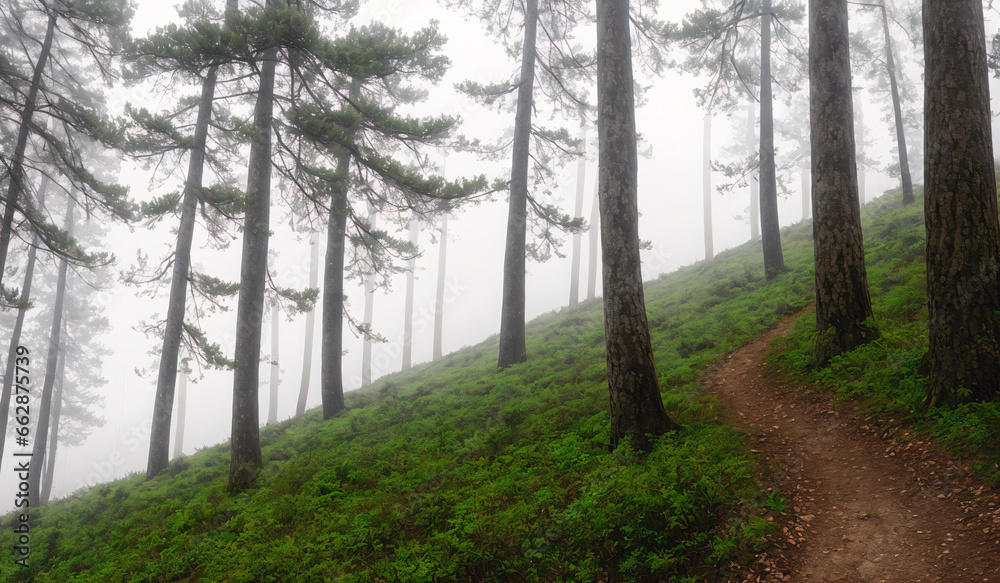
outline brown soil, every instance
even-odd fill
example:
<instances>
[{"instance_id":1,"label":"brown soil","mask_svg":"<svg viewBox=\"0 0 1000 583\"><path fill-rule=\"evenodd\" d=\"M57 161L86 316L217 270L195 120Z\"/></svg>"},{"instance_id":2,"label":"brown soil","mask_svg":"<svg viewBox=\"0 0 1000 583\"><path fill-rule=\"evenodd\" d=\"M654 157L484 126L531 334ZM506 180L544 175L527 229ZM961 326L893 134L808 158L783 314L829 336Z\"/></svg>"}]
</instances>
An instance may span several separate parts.
<instances>
[{"instance_id":1,"label":"brown soil","mask_svg":"<svg viewBox=\"0 0 1000 583\"><path fill-rule=\"evenodd\" d=\"M751 433L755 452L778 468L769 485L785 496L787 512L776 516L780 529L771 536L766 550L742 581L842 582L881 582L892 583L980 581L1000 582L1000 501L996 492L976 479L964 465L894 421L865 419L852 405L832 404L830 397L808 387L792 386L768 373L764 359L771 341L784 333L794 318L788 320L717 363L702 379L702 384L724 404L726 421Z\"/></svg>"}]
</instances>

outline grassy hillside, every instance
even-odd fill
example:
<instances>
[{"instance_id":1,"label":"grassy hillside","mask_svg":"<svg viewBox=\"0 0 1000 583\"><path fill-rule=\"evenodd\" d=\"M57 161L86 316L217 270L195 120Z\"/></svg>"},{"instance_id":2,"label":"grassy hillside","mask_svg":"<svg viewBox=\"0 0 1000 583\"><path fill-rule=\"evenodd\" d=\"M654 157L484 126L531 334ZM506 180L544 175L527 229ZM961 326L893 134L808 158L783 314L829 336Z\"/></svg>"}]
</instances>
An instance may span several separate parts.
<instances>
[{"instance_id":1,"label":"grassy hillside","mask_svg":"<svg viewBox=\"0 0 1000 583\"><path fill-rule=\"evenodd\" d=\"M810 225L784 230L784 251L790 271L773 282L763 281L759 241L721 254L711 263L691 266L647 284L648 311L667 411L686 426L644 458L623 447L610 452L600 304L593 301L536 319L528 327L529 362L497 373L495 338L348 395L349 412L323 423L319 411L262 430L265 466L257 488L234 497L225 493L229 448L225 443L172 463L164 474L148 482L137 476L102 485L38 511L32 531L30 569L14 566L11 514L0 524L0 582L171 582L190 581L273 582L598 581L608 571L631 581L655 577L677 581L711 580L749 556L769 529L768 508L780 509L780 496L761 491L758 469L741 435L715 421L713 401L700 394L694 378L711 362L763 332L782 316L800 310L812 300Z\"/></svg>"}]
</instances>

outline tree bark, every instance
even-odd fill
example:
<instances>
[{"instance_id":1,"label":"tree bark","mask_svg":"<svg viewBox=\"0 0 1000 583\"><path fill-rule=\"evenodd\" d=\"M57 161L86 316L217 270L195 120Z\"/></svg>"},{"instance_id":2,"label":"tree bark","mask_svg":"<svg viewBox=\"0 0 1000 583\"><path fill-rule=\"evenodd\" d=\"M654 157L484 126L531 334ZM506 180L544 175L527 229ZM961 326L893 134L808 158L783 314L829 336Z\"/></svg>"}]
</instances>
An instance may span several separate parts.
<instances>
[{"instance_id":1,"label":"tree bark","mask_svg":"<svg viewBox=\"0 0 1000 583\"><path fill-rule=\"evenodd\" d=\"M751 242L760 239L759 187L760 166L758 160L758 175L756 179L751 175L749 176L750 198L750 212ZM749 153L759 146L755 130L756 118L754 108L754 103L748 104L747 149Z\"/></svg>"},{"instance_id":2,"label":"tree bark","mask_svg":"<svg viewBox=\"0 0 1000 583\"><path fill-rule=\"evenodd\" d=\"M324 420L332 418L345 409L342 365L343 351L344 289L344 269L346 245L346 232L349 209L348 197L350 181L350 153L345 151L337 156L337 171L340 176L332 188L324 273L321 355L321 395ZM360 80L353 79L349 92L349 98L354 102L360 95Z\"/></svg>"},{"instance_id":3,"label":"tree bark","mask_svg":"<svg viewBox=\"0 0 1000 583\"><path fill-rule=\"evenodd\" d=\"M847 0L809 0L810 44L809 50L812 183L817 335L815 345L817 361L824 363L834 356L850 350L877 337L878 333L870 323L873 316L867 281L857 185L857 172L853 129L851 72L850 68Z\"/></svg>"},{"instance_id":4,"label":"tree bark","mask_svg":"<svg viewBox=\"0 0 1000 583\"><path fill-rule=\"evenodd\" d=\"M857 133L856 146L857 158L863 161L865 154L865 128L863 112L863 108L859 105L854 111L856 112L856 125ZM866 200L865 165L861 161L857 166L858 199L861 205L865 204Z\"/></svg>"},{"instance_id":5,"label":"tree bark","mask_svg":"<svg viewBox=\"0 0 1000 583\"><path fill-rule=\"evenodd\" d=\"M39 238L35 235L30 246L25 271L25 276L18 304L18 311L10 339L10 346L3 379L2 395L0 395L0 435L7 435L11 397L13 390L17 353L24 321L28 308L33 279L33 275L36 258L36 251ZM0 443L0 463L2 463L4 448L7 439L2 439Z\"/></svg>"},{"instance_id":6,"label":"tree bark","mask_svg":"<svg viewBox=\"0 0 1000 583\"><path fill-rule=\"evenodd\" d=\"M362 376L361 387L371 386L372 378L371 364L372 358L372 342L370 336L366 334L363 340L362 361ZM364 324L371 326L373 318L374 282L374 275L370 275L365 278L364 285L365 296L364 317ZM370 229L374 229L376 222L376 215L374 207L369 203L368 208L368 224Z\"/></svg>"},{"instance_id":7,"label":"tree bark","mask_svg":"<svg viewBox=\"0 0 1000 583\"><path fill-rule=\"evenodd\" d=\"M447 214L442 215L440 241L435 308L433 345L432 360L437 361L441 359L443 355L442 347L444 296L446 279L447 233L447 223L448 219Z\"/></svg>"},{"instance_id":8,"label":"tree bark","mask_svg":"<svg viewBox=\"0 0 1000 583\"><path fill-rule=\"evenodd\" d=\"M182 203L181 218L179 223L172 271L171 284L159 364L156 395L154 404L146 478L151 479L167 467L169 460L170 430L180 346L186 310L186 303L193 236L195 226L199 192L202 187L208 130L211 120L218 67L211 67L203 81Z\"/></svg>"},{"instance_id":9,"label":"tree bark","mask_svg":"<svg viewBox=\"0 0 1000 583\"><path fill-rule=\"evenodd\" d=\"M41 505L47 505L50 499L54 478L54 471L59 439L58 440L65 381L65 351L61 351L58 361L55 389L52 406L51 419L50 442L46 460L46 468L41 486L40 501Z\"/></svg>"},{"instance_id":10,"label":"tree bark","mask_svg":"<svg viewBox=\"0 0 1000 583\"><path fill-rule=\"evenodd\" d=\"M269 408L267 424L272 424L277 423L277 416L280 376L279 359L279 323L280 313L277 301L272 302L271 317L271 358L269 384Z\"/></svg>"},{"instance_id":11,"label":"tree bark","mask_svg":"<svg viewBox=\"0 0 1000 583\"><path fill-rule=\"evenodd\" d=\"M712 119L711 114L706 114L704 118L703 145L703 213L704 227L705 261L711 260L714 256L713 243L712 218L712 200L711 153L711 123Z\"/></svg>"},{"instance_id":12,"label":"tree bark","mask_svg":"<svg viewBox=\"0 0 1000 583\"><path fill-rule=\"evenodd\" d=\"M313 341L315 333L315 307L306 314L304 347L303 348L303 359L301 383L296 408L296 417L304 415L307 400L311 374L313 346ZM309 287L313 289L318 287L318 249L319 245L317 236L314 232L310 238L310 260Z\"/></svg>"},{"instance_id":13,"label":"tree bark","mask_svg":"<svg viewBox=\"0 0 1000 583\"><path fill-rule=\"evenodd\" d=\"M410 369L412 364L412 344L413 310L415 279L414 271L415 269L415 258L411 258L408 263L407 274L407 280L404 313L404 325L402 355L402 371L406 371ZM409 226L409 240L412 245L416 246L418 241L419 231L419 223L414 213Z\"/></svg>"},{"instance_id":14,"label":"tree bark","mask_svg":"<svg viewBox=\"0 0 1000 583\"><path fill-rule=\"evenodd\" d=\"M181 371L177 379L177 421L175 431L173 458L177 458L183 455L183 448L185 428L186 414L187 386L187 374Z\"/></svg>"},{"instance_id":15,"label":"tree bark","mask_svg":"<svg viewBox=\"0 0 1000 583\"><path fill-rule=\"evenodd\" d=\"M903 196L903 204L906 205L915 202L911 176L909 168L907 151L901 106L896 77L895 67L887 14L883 3L881 9L886 48L886 60L887 72L889 79L894 112L899 164L901 176L901 184Z\"/></svg>"},{"instance_id":16,"label":"tree bark","mask_svg":"<svg viewBox=\"0 0 1000 583\"><path fill-rule=\"evenodd\" d=\"M597 0L598 125L600 150L599 177L606 354L611 416L611 445L616 447L623 438L631 438L633 447L645 451L651 448L653 438L675 428L662 403L648 328L640 264L637 195L637 157L628 0Z\"/></svg>"},{"instance_id":17,"label":"tree bark","mask_svg":"<svg viewBox=\"0 0 1000 583\"><path fill-rule=\"evenodd\" d=\"M923 0L923 25L925 44L925 216L927 236L926 253L928 296L930 381L926 404L930 406L1000 399L1000 327L996 318L1000 307L1000 285L997 280L1000 239L993 154L987 62L982 3L977 0Z\"/></svg>"},{"instance_id":18,"label":"tree bark","mask_svg":"<svg viewBox=\"0 0 1000 583\"><path fill-rule=\"evenodd\" d=\"M525 341L525 280L527 189L533 96L538 0L525 0L524 27L524 36L514 131L508 219L505 252L498 368L504 368L527 360Z\"/></svg>"},{"instance_id":19,"label":"tree bark","mask_svg":"<svg viewBox=\"0 0 1000 583\"><path fill-rule=\"evenodd\" d=\"M5 164L9 164L8 189L4 213L0 227L0 286L2 284L8 251L13 228L13 222L16 206L25 189L25 180L24 157L33 116L36 109L37 95L42 83L42 76L50 55L57 18L56 12L50 12L46 32L34 70L20 119L17 136L13 153Z\"/></svg>"},{"instance_id":20,"label":"tree bark","mask_svg":"<svg viewBox=\"0 0 1000 583\"><path fill-rule=\"evenodd\" d=\"M259 407L258 400L261 333L270 228L269 220L271 169L271 148L275 74L278 48L270 48L265 51L260 62L259 86L254 114L254 137L251 144L247 188L247 207L245 215L240 287L238 300L235 357L237 364L234 376L234 387L231 444L231 465L227 489L231 492L245 490L253 485L258 471L263 465L259 434Z\"/></svg>"},{"instance_id":21,"label":"tree bark","mask_svg":"<svg viewBox=\"0 0 1000 583\"><path fill-rule=\"evenodd\" d=\"M45 463L50 418L58 359L62 346L61 336L66 283L68 266L64 258L59 265L53 313L53 318L47 350L45 374L42 389L42 393L38 408L38 424L35 431L35 438L30 461L37 470L29 473L29 508L37 508L40 503L40 486L41 470ZM68 207L65 220L64 230L71 234L73 225L74 208L75 204L72 200L68 200Z\"/></svg>"},{"instance_id":22,"label":"tree bark","mask_svg":"<svg viewBox=\"0 0 1000 583\"><path fill-rule=\"evenodd\" d=\"M581 140L583 152L578 159L576 190L576 196L574 218L581 218L583 211L584 186L586 174L586 118L581 121ZM579 300L579 286L582 243L582 235L578 233L573 233L573 246L571 264L571 274L569 307L577 306Z\"/></svg>"},{"instance_id":23,"label":"tree bark","mask_svg":"<svg viewBox=\"0 0 1000 583\"><path fill-rule=\"evenodd\" d=\"M600 218L599 197L598 193L599 183L595 180L594 194L589 229L589 266L588 281L587 300L596 298L596 287L599 253L600 231Z\"/></svg>"},{"instance_id":24,"label":"tree bark","mask_svg":"<svg viewBox=\"0 0 1000 583\"><path fill-rule=\"evenodd\" d=\"M770 279L785 270L780 238L780 224L778 215L776 173L774 150L773 106L771 68L771 34L772 4L771 0L764 0L761 27L761 58L760 125L760 215L765 275Z\"/></svg>"}]
</instances>

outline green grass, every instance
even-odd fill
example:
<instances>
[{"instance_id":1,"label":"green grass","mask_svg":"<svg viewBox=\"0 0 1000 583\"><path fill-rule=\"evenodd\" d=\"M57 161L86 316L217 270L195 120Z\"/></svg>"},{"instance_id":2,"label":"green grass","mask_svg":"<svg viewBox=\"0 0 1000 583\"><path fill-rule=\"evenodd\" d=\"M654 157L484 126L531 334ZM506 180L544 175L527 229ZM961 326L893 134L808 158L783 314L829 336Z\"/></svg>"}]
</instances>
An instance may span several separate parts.
<instances>
[{"instance_id":1,"label":"green grass","mask_svg":"<svg viewBox=\"0 0 1000 583\"><path fill-rule=\"evenodd\" d=\"M149 482L135 476L78 493L36 513L28 571L13 565L11 514L0 523L0 582L172 582L189 581L273 582L597 581L610 569L626 580L711 581L753 556L772 524L765 517L785 507L780 494L762 489L759 468L740 433L717 422L715 401L699 392L695 379L709 364L812 302L811 227L807 223L784 230L785 259L791 270L771 282L763 280L759 241L722 253L714 261L687 267L646 285L649 317L664 400L669 412L685 429L664 439L645 457L624 446L610 452L601 310L597 301L540 317L528 325L529 362L496 372L496 338L347 395L350 411L323 423L319 411L261 430L265 467L255 489L233 497L225 493L229 448L224 443L172 463L164 473Z\"/></svg>"},{"instance_id":2,"label":"green grass","mask_svg":"<svg viewBox=\"0 0 1000 583\"><path fill-rule=\"evenodd\" d=\"M916 430L918 435L934 439L960 457L966 458L981 474L995 485L1000 484L1000 403L983 403L924 410L923 403L927 389L927 378L921 371L921 363L927 348L927 313L925 271L925 242L922 189L917 189L917 202L902 209L899 193L883 197L873 205L866 206L867 219L864 223L867 271L875 321L881 333L880 339L834 359L826 367L817 367L812 358L812 344L815 337L815 311L806 313L793 325L790 335L776 341L770 360L776 367L797 379L811 382L843 399L856 399L863 404L864 412L886 425L904 426Z\"/></svg>"}]
</instances>

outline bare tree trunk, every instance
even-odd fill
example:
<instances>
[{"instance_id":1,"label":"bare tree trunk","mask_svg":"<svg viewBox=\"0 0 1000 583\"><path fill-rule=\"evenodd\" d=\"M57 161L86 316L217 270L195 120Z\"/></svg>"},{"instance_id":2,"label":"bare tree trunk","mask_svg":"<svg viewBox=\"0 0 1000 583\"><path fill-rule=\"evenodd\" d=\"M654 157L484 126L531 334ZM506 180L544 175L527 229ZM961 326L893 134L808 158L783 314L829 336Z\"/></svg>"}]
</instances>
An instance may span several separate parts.
<instances>
[{"instance_id":1,"label":"bare tree trunk","mask_svg":"<svg viewBox=\"0 0 1000 583\"><path fill-rule=\"evenodd\" d=\"M856 147L857 157L859 161L857 165L857 178L859 201L862 206L866 201L866 187L865 178L866 170L864 162L865 156L865 126L863 112L863 108L859 103L854 109L856 116L856 126L857 134Z\"/></svg>"},{"instance_id":2,"label":"bare tree trunk","mask_svg":"<svg viewBox=\"0 0 1000 583\"><path fill-rule=\"evenodd\" d=\"M259 408L258 401L261 334L270 227L269 217L270 203L272 120L273 115L275 72L278 51L277 47L266 50L260 62L259 86L254 115L254 136L251 145L247 187L247 208L245 212L241 278L237 311L237 323L232 424L231 445L231 465L227 489L231 492L245 490L254 484L257 472L263 465L259 434Z\"/></svg>"},{"instance_id":3,"label":"bare tree trunk","mask_svg":"<svg viewBox=\"0 0 1000 583\"><path fill-rule=\"evenodd\" d=\"M271 358L269 384L269 408L267 424L272 424L277 423L277 416L280 376L279 359L279 320L280 316L278 304L275 300L271 307Z\"/></svg>"},{"instance_id":4,"label":"bare tree trunk","mask_svg":"<svg viewBox=\"0 0 1000 583\"><path fill-rule=\"evenodd\" d=\"M759 163L758 165L758 175L756 179L752 176L749 176L750 196L750 213L751 241L759 240L760 236L759 192ZM748 108L747 150L752 152L758 146L758 142L755 129L756 119L754 108L755 104L749 103Z\"/></svg>"},{"instance_id":5,"label":"bare tree trunk","mask_svg":"<svg viewBox=\"0 0 1000 583\"><path fill-rule=\"evenodd\" d=\"M442 215L440 242L438 271L435 307L434 331L432 360L436 361L441 359L443 355L442 348L443 324L443 316L446 266L447 244L447 214Z\"/></svg>"},{"instance_id":6,"label":"bare tree trunk","mask_svg":"<svg viewBox=\"0 0 1000 583\"><path fill-rule=\"evenodd\" d=\"M640 450L649 450L655 437L675 428L662 403L648 328L640 265L637 196L637 157L628 0L597 0L598 125L600 150L599 174L602 236L604 312L607 368L610 398L612 446L617 446L622 439L631 437L633 447Z\"/></svg>"},{"instance_id":7,"label":"bare tree trunk","mask_svg":"<svg viewBox=\"0 0 1000 583\"><path fill-rule=\"evenodd\" d=\"M850 68L847 0L809 0L810 46L809 54L812 163L812 180L817 335L815 345L817 361L824 363L834 356L850 350L877 337L878 333L870 323L873 316L867 281L857 185L857 171L853 130L851 72Z\"/></svg>"},{"instance_id":8,"label":"bare tree trunk","mask_svg":"<svg viewBox=\"0 0 1000 583\"><path fill-rule=\"evenodd\" d=\"M42 76L50 55L57 18L56 11L50 11L46 31L21 113L17 137L13 154L3 163L6 167L9 163L8 190L4 213L0 227L0 284L1 286L12 232L15 210L25 190L25 180L24 157L33 117L36 107L37 94L42 83Z\"/></svg>"},{"instance_id":9,"label":"bare tree trunk","mask_svg":"<svg viewBox=\"0 0 1000 583\"><path fill-rule=\"evenodd\" d=\"M187 387L187 374L181 371L177 378L177 421L175 431L173 458L177 458L183 455L183 446L185 429L186 413Z\"/></svg>"},{"instance_id":10,"label":"bare tree trunk","mask_svg":"<svg viewBox=\"0 0 1000 583\"><path fill-rule=\"evenodd\" d=\"M928 287L930 383L926 402L927 406L1000 399L1000 328L996 314L1000 311L1000 285L997 280L1000 240L991 125L989 83L982 3L978 0L923 0L923 25L925 45L925 202L927 283Z\"/></svg>"},{"instance_id":11,"label":"bare tree trunk","mask_svg":"<svg viewBox=\"0 0 1000 583\"><path fill-rule=\"evenodd\" d=\"M303 357L302 374L298 399L296 407L296 417L304 415L307 400L311 374L311 367L315 329L315 307L306 314L304 347L303 348ZM318 288L318 250L319 246L317 234L313 232L310 238L310 261L309 288Z\"/></svg>"},{"instance_id":12,"label":"bare tree trunk","mask_svg":"<svg viewBox=\"0 0 1000 583\"><path fill-rule=\"evenodd\" d=\"M46 470L43 476L40 497L41 505L47 505L50 500L54 477L54 472L58 446L58 441L65 380L65 351L61 349L58 362L55 385L55 392L53 397L51 418L50 442L46 462ZM63 324L65 335L65 320Z\"/></svg>"},{"instance_id":13,"label":"bare tree trunk","mask_svg":"<svg viewBox=\"0 0 1000 583\"><path fill-rule=\"evenodd\" d=\"M887 72L889 79L895 119L898 154L904 205L915 202L911 176L908 161L908 156L899 94L896 77L894 58L888 24L888 19L885 7L882 3L881 8L886 47L886 60Z\"/></svg>"},{"instance_id":14,"label":"bare tree trunk","mask_svg":"<svg viewBox=\"0 0 1000 583\"><path fill-rule=\"evenodd\" d=\"M761 25L761 87L760 96L761 102L760 125L760 200L761 230L765 275L770 279L785 270L780 238L780 224L778 215L776 173L774 153L773 104L771 70L771 33L772 5L771 0L763 0L763 11Z\"/></svg>"},{"instance_id":15,"label":"bare tree trunk","mask_svg":"<svg viewBox=\"0 0 1000 583\"><path fill-rule=\"evenodd\" d=\"M372 381L371 361L372 359L372 344L370 336L366 334L363 340L362 369L362 377L361 386L366 387L370 385ZM364 287L365 292L364 323L370 327L373 320L374 280L374 275L370 275L365 278ZM368 223L370 229L374 229L376 224L376 215L374 207L369 203L368 208Z\"/></svg>"},{"instance_id":16,"label":"bare tree trunk","mask_svg":"<svg viewBox=\"0 0 1000 583\"><path fill-rule=\"evenodd\" d=\"M406 292L404 312L404 325L402 355L402 371L406 371L411 368L412 360L412 344L413 310L415 277L414 273L415 267L415 258L411 258L408 263ZM418 241L419 231L419 224L415 212L409 226L409 240L412 245L416 246Z\"/></svg>"},{"instance_id":17,"label":"bare tree trunk","mask_svg":"<svg viewBox=\"0 0 1000 583\"><path fill-rule=\"evenodd\" d=\"M63 328L63 313L68 265L64 258L59 265L53 313L53 321L50 331L41 399L38 408L38 424L35 431L35 439L32 451L31 462L37 470L29 471L29 508L35 508L40 504L40 480L47 450L47 442L58 358L62 347L61 333ZM66 215L64 230L71 234L73 229L75 203L70 198Z\"/></svg>"},{"instance_id":18,"label":"bare tree trunk","mask_svg":"<svg viewBox=\"0 0 1000 583\"><path fill-rule=\"evenodd\" d=\"M3 379L2 397L0 395L0 435L5 436L7 435L11 396L13 389L16 366L17 348L20 344L20 338L24 321L30 301L30 296L36 259L36 250L38 243L37 233L33 238L29 249L24 279L18 305L18 312L10 339L10 346ZM0 439L0 460L2 460L6 439Z\"/></svg>"},{"instance_id":19,"label":"bare tree trunk","mask_svg":"<svg viewBox=\"0 0 1000 583\"><path fill-rule=\"evenodd\" d=\"M712 208L711 145L711 124L712 118L711 114L706 114L704 118L703 153L703 212L704 226L705 260L708 261L714 257L713 242L712 219Z\"/></svg>"},{"instance_id":20,"label":"bare tree trunk","mask_svg":"<svg viewBox=\"0 0 1000 583\"><path fill-rule=\"evenodd\" d=\"M599 186L599 182L595 180L594 194L589 229L589 266L588 281L587 300L596 298L596 286L598 266L598 260L600 237L600 215L598 190Z\"/></svg>"},{"instance_id":21,"label":"bare tree trunk","mask_svg":"<svg viewBox=\"0 0 1000 583\"><path fill-rule=\"evenodd\" d=\"M583 153L578 158L575 211L574 218L581 218L583 211L584 186L586 174L586 117L581 122L581 140ZM582 235L578 233L573 233L573 250L571 262L571 275L569 307L577 306L579 299L579 286L582 243Z\"/></svg>"},{"instance_id":22,"label":"bare tree trunk","mask_svg":"<svg viewBox=\"0 0 1000 583\"><path fill-rule=\"evenodd\" d=\"M330 419L345 409L342 364L343 348L344 294L344 273L347 219L349 214L350 154L346 151L337 156L337 182L333 185L330 206L324 274L322 327L321 332L321 394L324 419ZM350 101L356 101L360 95L360 80L352 79L349 93Z\"/></svg>"},{"instance_id":23,"label":"bare tree trunk","mask_svg":"<svg viewBox=\"0 0 1000 583\"><path fill-rule=\"evenodd\" d=\"M504 263L503 294L499 340L498 368L503 368L527 360L525 341L525 281L527 190L535 61L536 57L536 31L538 15L538 0L525 0L524 36L514 131L512 164L510 185L508 221Z\"/></svg>"},{"instance_id":24,"label":"bare tree trunk","mask_svg":"<svg viewBox=\"0 0 1000 583\"><path fill-rule=\"evenodd\" d=\"M170 430L180 346L186 310L186 302L193 236L196 220L198 193L202 187L208 130L211 120L217 74L217 67L211 67L203 81L182 203L181 217L178 229L172 272L171 284L159 364L156 395L154 404L146 478L150 479L166 468L169 460Z\"/></svg>"}]
</instances>

